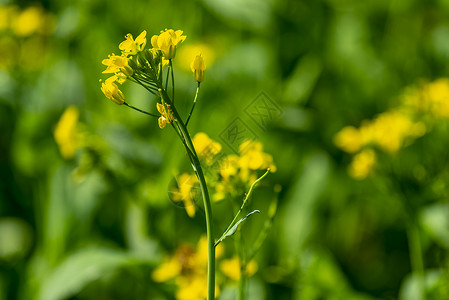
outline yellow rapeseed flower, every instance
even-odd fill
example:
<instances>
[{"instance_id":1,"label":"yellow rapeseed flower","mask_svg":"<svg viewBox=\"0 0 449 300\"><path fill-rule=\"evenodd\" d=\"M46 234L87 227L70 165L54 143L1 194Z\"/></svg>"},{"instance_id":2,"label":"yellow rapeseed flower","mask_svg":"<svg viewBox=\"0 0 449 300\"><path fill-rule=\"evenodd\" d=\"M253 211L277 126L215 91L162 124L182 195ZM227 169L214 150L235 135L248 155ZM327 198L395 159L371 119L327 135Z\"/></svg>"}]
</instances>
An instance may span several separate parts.
<instances>
[{"instance_id":1,"label":"yellow rapeseed flower","mask_svg":"<svg viewBox=\"0 0 449 300\"><path fill-rule=\"evenodd\" d=\"M239 148L241 157L240 158L239 164L241 168L246 168L252 170L261 170L270 168L272 173L276 171L276 167L273 162L273 157L269 154L263 152L263 146L261 142L252 141L250 140L246 140L241 144Z\"/></svg>"},{"instance_id":2,"label":"yellow rapeseed flower","mask_svg":"<svg viewBox=\"0 0 449 300\"><path fill-rule=\"evenodd\" d=\"M185 40L186 36L182 36L183 32L182 30L165 29L165 31L161 31L160 35L153 35L151 39L151 43L154 48L163 51L165 59L173 59L176 54L176 46Z\"/></svg>"},{"instance_id":3,"label":"yellow rapeseed flower","mask_svg":"<svg viewBox=\"0 0 449 300\"><path fill-rule=\"evenodd\" d=\"M129 66L128 61L129 60L126 55L122 55L120 56L113 54L112 54L108 56L108 58L103 60L102 63L103 65L107 66L106 70L101 73L111 73L115 74L120 78L124 78L132 76L133 72L133 69Z\"/></svg>"},{"instance_id":4,"label":"yellow rapeseed flower","mask_svg":"<svg viewBox=\"0 0 449 300\"><path fill-rule=\"evenodd\" d=\"M55 128L54 133L55 140L59 147L61 154L64 158L69 159L73 158L77 149L79 148L80 144L80 134L77 129L77 127L79 116L79 111L77 107L73 106L69 106L64 112L60 118Z\"/></svg>"},{"instance_id":5,"label":"yellow rapeseed flower","mask_svg":"<svg viewBox=\"0 0 449 300\"><path fill-rule=\"evenodd\" d=\"M17 36L29 36L39 31L43 25L45 21L45 17L44 12L42 8L37 6L32 6L27 8L20 13L18 15L13 21L12 28L14 32Z\"/></svg>"},{"instance_id":6,"label":"yellow rapeseed flower","mask_svg":"<svg viewBox=\"0 0 449 300\"><path fill-rule=\"evenodd\" d=\"M115 83L119 78L115 75L102 82L102 84L101 89L105 96L111 100L115 103L119 105L122 105L125 101L125 97L124 95Z\"/></svg>"},{"instance_id":7,"label":"yellow rapeseed flower","mask_svg":"<svg viewBox=\"0 0 449 300\"><path fill-rule=\"evenodd\" d=\"M204 80L204 72L206 68L206 66L204 60L201 54L200 54L195 57L191 64L191 69L194 74L194 80L200 83Z\"/></svg>"},{"instance_id":8,"label":"yellow rapeseed flower","mask_svg":"<svg viewBox=\"0 0 449 300\"><path fill-rule=\"evenodd\" d=\"M364 149L364 150L355 155L349 167L348 171L351 176L356 179L363 179L367 177L372 171L374 167L376 160L376 156L375 152L371 149Z\"/></svg>"},{"instance_id":9,"label":"yellow rapeseed flower","mask_svg":"<svg viewBox=\"0 0 449 300\"><path fill-rule=\"evenodd\" d=\"M159 103L157 103L157 109L158 111L161 115L158 120L158 124L161 129L163 129L165 126L173 121L173 115L170 109L170 105L167 104L163 105Z\"/></svg>"},{"instance_id":10,"label":"yellow rapeseed flower","mask_svg":"<svg viewBox=\"0 0 449 300\"><path fill-rule=\"evenodd\" d=\"M396 110L392 110L380 114L371 124L373 132L373 142L383 149L385 151L393 153L398 151L404 144L405 139L411 137L418 137L423 135L426 130L424 123L418 122L413 122L410 117Z\"/></svg>"},{"instance_id":11,"label":"yellow rapeseed flower","mask_svg":"<svg viewBox=\"0 0 449 300\"><path fill-rule=\"evenodd\" d=\"M119 44L119 48L122 52L123 54L128 55L134 55L143 50L147 42L146 35L146 31L144 30L134 41L132 34L128 33L125 37L125 41L124 41Z\"/></svg>"},{"instance_id":12,"label":"yellow rapeseed flower","mask_svg":"<svg viewBox=\"0 0 449 300\"><path fill-rule=\"evenodd\" d=\"M220 265L220 270L228 277L232 280L235 281L239 281L241 277L242 272L242 268L240 259L236 256L235 256L230 259L224 260L223 260ZM248 262L244 271L245 276L249 277L253 275L257 272L258 267L256 262L254 260L250 260L252 261Z\"/></svg>"},{"instance_id":13,"label":"yellow rapeseed flower","mask_svg":"<svg viewBox=\"0 0 449 300\"><path fill-rule=\"evenodd\" d=\"M224 199L229 195L230 196L243 193L245 191L239 189L242 187L249 188L250 184L257 179L257 171L264 170L270 168L272 172L276 172L276 166L273 161L273 157L269 154L264 152L262 143L249 140L245 140L240 146L240 155L235 155L233 154L222 157L218 163L217 174L219 181L214 184L215 193L211 196L214 201L220 201Z\"/></svg>"},{"instance_id":14,"label":"yellow rapeseed flower","mask_svg":"<svg viewBox=\"0 0 449 300\"><path fill-rule=\"evenodd\" d=\"M435 117L449 118L449 78L442 78L430 83L426 85L424 89L425 93L425 100L430 111Z\"/></svg>"},{"instance_id":15,"label":"yellow rapeseed flower","mask_svg":"<svg viewBox=\"0 0 449 300\"><path fill-rule=\"evenodd\" d=\"M346 126L337 133L334 138L334 143L340 148L346 152L350 153L354 153L360 150L362 146L362 137L359 131L355 127L351 126Z\"/></svg>"},{"instance_id":16,"label":"yellow rapeseed flower","mask_svg":"<svg viewBox=\"0 0 449 300\"><path fill-rule=\"evenodd\" d=\"M232 154L227 156L226 156L220 164L219 173L222 177L224 181L228 181L231 176L233 176L237 175L239 167L239 156Z\"/></svg>"},{"instance_id":17,"label":"yellow rapeseed flower","mask_svg":"<svg viewBox=\"0 0 449 300\"><path fill-rule=\"evenodd\" d=\"M206 133L200 132L193 137L192 141L197 152L199 156L203 158L208 165L212 164L214 160L214 157L220 152L222 148L221 144L215 141L209 137Z\"/></svg>"},{"instance_id":18,"label":"yellow rapeseed flower","mask_svg":"<svg viewBox=\"0 0 449 300\"><path fill-rule=\"evenodd\" d=\"M206 236L202 236L199 241L196 249L189 245L181 245L177 250L174 256L166 259L152 274L153 280L157 282L163 282L175 279L175 282L178 288L175 295L177 300L203 300L207 298L207 261L208 245ZM216 258L218 259L223 253L223 246L221 244L216 247ZM219 294L219 289L217 283L215 286L215 293L217 297Z\"/></svg>"},{"instance_id":19,"label":"yellow rapeseed flower","mask_svg":"<svg viewBox=\"0 0 449 300\"><path fill-rule=\"evenodd\" d=\"M195 175L186 173L184 173L179 176L178 183L178 187L173 189L173 194L172 200L176 202L182 201L189 217L194 217L196 212L194 201L195 195L196 186L195 186L198 181Z\"/></svg>"}]
</instances>

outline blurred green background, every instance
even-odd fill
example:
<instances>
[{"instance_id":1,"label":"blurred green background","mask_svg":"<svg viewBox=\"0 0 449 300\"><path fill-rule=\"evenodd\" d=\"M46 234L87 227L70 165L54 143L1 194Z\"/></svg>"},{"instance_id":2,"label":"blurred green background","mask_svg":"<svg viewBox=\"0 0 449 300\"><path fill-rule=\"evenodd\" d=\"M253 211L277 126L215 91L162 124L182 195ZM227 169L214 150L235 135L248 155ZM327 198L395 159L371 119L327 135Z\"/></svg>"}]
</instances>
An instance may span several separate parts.
<instances>
[{"instance_id":1,"label":"blurred green background","mask_svg":"<svg viewBox=\"0 0 449 300\"><path fill-rule=\"evenodd\" d=\"M264 151L273 155L277 169L257 190L250 206L262 212L247 221L241 234L249 240L263 226L271 198L278 197L278 210L264 245L255 258L259 269L249 282L249 299L449 299L449 119L428 114L414 116L426 124L426 132L402 144L393 154L376 148L376 163L363 178L354 178L347 173L354 154L344 152L334 144L335 136L344 126L358 126L401 104L401 95L435 80L449 76L449 1L424 1L286 0L120 1L47 1L0 1L0 299L174 299L175 285L155 283L150 274L182 243L196 244L205 229L202 210L190 219L183 208L172 203L167 195L175 175L190 170L184 150L172 128L159 129L156 120L111 102L100 92L101 61L111 53L119 54L118 45L129 32L135 36L147 29L149 38L165 28L182 29L187 38L179 47L174 61L178 110L186 115L196 88L188 65L200 48L208 66L195 112L189 126L192 133L203 131L223 145L223 153L232 154L236 147L226 144L226 132L236 119L248 136L264 143ZM79 112L78 130L84 137L74 156L61 154L53 133L61 116L68 106L75 106ZM155 111L155 100L141 88L128 82L122 86L128 102L145 110ZM213 203L217 238L232 217L222 202ZM263 123L253 111L261 97L276 109ZM436 92L444 108L449 104L449 93L443 89ZM222 281L221 289L232 291L233 282ZM226 241L227 257L232 256L232 242ZM233 299L232 292L222 293L221 299ZM283 187L277 194L272 187Z\"/></svg>"}]
</instances>

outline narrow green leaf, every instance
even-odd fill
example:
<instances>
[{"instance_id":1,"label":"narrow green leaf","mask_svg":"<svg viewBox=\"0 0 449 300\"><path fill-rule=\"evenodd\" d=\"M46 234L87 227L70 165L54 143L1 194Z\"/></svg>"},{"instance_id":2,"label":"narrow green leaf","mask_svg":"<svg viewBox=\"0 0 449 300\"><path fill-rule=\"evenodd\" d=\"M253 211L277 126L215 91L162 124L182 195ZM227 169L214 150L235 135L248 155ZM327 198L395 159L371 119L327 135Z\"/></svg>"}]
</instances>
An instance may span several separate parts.
<instances>
[{"instance_id":1,"label":"narrow green leaf","mask_svg":"<svg viewBox=\"0 0 449 300\"><path fill-rule=\"evenodd\" d=\"M236 223L226 234L223 239L234 234L236 231L239 225L244 221L251 215L255 213L260 213L260 211L259 210L255 210L249 213L244 217L237 222Z\"/></svg>"}]
</instances>

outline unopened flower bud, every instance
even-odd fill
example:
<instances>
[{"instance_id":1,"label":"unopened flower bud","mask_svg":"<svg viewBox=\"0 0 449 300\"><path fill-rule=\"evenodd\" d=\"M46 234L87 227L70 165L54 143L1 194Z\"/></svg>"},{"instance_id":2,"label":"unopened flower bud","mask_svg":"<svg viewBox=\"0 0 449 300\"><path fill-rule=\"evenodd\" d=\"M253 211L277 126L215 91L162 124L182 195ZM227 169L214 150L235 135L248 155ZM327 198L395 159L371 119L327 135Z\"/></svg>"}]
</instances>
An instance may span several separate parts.
<instances>
[{"instance_id":1,"label":"unopened flower bud","mask_svg":"<svg viewBox=\"0 0 449 300\"><path fill-rule=\"evenodd\" d=\"M206 66L203 58L200 53L199 55L197 55L191 64L191 69L194 74L195 81L196 81L199 83L203 81L204 79L204 72L206 68Z\"/></svg>"}]
</instances>

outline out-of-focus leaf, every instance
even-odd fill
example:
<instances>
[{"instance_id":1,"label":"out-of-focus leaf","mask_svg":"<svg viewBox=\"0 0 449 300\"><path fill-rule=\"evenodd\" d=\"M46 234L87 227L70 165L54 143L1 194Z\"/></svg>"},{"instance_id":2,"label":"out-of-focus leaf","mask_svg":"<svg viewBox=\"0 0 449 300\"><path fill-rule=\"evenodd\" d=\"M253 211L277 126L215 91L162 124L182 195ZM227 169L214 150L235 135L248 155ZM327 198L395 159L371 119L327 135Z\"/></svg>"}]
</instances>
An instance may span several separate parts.
<instances>
[{"instance_id":1,"label":"out-of-focus leaf","mask_svg":"<svg viewBox=\"0 0 449 300\"><path fill-rule=\"evenodd\" d=\"M129 248L133 251L133 254L137 255L141 255L146 258L157 260L159 260L161 255L160 250L156 241L148 236L147 230L148 226L148 221L146 217L146 210L141 206L134 202L129 199L128 204L126 222L126 236L128 243Z\"/></svg>"},{"instance_id":2,"label":"out-of-focus leaf","mask_svg":"<svg viewBox=\"0 0 449 300\"><path fill-rule=\"evenodd\" d=\"M0 218L0 260L9 260L22 257L26 254L29 249L31 245L31 230L30 226L23 221L19 219L13 218Z\"/></svg>"},{"instance_id":3,"label":"out-of-focus leaf","mask_svg":"<svg viewBox=\"0 0 449 300\"><path fill-rule=\"evenodd\" d=\"M297 64L293 73L286 82L285 93L285 99L291 103L304 103L307 99L312 91L321 73L322 68L322 64L320 60L316 56L312 55L308 55L301 59Z\"/></svg>"},{"instance_id":4,"label":"out-of-focus leaf","mask_svg":"<svg viewBox=\"0 0 449 300\"><path fill-rule=\"evenodd\" d=\"M412 274L405 278L400 291L399 298L401 300L419 300L423 299L421 290L424 289L426 294L426 299L449 299L449 285L448 287L449 278L447 272L440 270L430 270L425 273L423 277L417 274Z\"/></svg>"},{"instance_id":5,"label":"out-of-focus leaf","mask_svg":"<svg viewBox=\"0 0 449 300\"><path fill-rule=\"evenodd\" d=\"M269 25L271 14L271 6L273 1L242 0L204 0L203 2L213 10L218 16L227 20L230 25L236 25L243 24L250 27L260 29L264 28Z\"/></svg>"},{"instance_id":6,"label":"out-of-focus leaf","mask_svg":"<svg viewBox=\"0 0 449 300\"><path fill-rule=\"evenodd\" d=\"M281 220L283 227L283 237L285 245L285 249L288 253L297 255L305 240L312 228L315 207L318 198L326 185L329 174L329 159L324 153L316 153L310 157L305 161L304 166L298 165L298 177L295 179L294 184L288 195L287 201L279 214L279 220Z\"/></svg>"},{"instance_id":7,"label":"out-of-focus leaf","mask_svg":"<svg viewBox=\"0 0 449 300\"><path fill-rule=\"evenodd\" d=\"M66 257L43 281L37 297L38 300L52 300L65 299L73 295L82 290L85 285L91 282L99 279L105 276L110 272L125 265L138 262L137 260L123 252L118 251L113 249L92 247L83 249Z\"/></svg>"},{"instance_id":8,"label":"out-of-focus leaf","mask_svg":"<svg viewBox=\"0 0 449 300\"><path fill-rule=\"evenodd\" d=\"M420 220L423 226L436 241L443 246L449 249L449 204L437 204L427 207L423 209L420 216Z\"/></svg>"}]
</instances>

